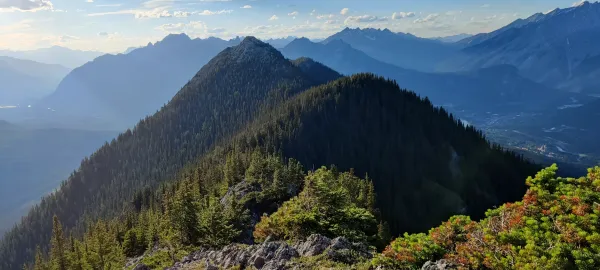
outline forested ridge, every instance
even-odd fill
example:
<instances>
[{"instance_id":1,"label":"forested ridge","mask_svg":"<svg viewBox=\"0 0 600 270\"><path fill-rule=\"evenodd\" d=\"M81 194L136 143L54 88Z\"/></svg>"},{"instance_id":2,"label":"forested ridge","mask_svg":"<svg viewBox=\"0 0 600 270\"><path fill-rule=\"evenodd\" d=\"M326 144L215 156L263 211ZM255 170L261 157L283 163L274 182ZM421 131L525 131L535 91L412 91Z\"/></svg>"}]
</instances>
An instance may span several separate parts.
<instances>
[{"instance_id":1,"label":"forested ridge","mask_svg":"<svg viewBox=\"0 0 600 270\"><path fill-rule=\"evenodd\" d=\"M253 38L246 38L239 46L226 49L201 70L165 107L93 154L61 187L59 191L46 198L25 217L22 223L6 235L0 247L1 269L16 269L36 255L35 266L56 266L75 262L83 269L113 269L121 267L126 257L133 257L157 246L164 250L145 259L157 269L168 266L198 246L220 247L229 243L261 241L268 236L289 240L300 239L312 233L344 237L382 248L390 235L423 231L460 212L481 218L487 208L520 198L526 190L522 180L539 169L519 156L487 142L480 131L464 125L443 109L409 91L402 90L397 83L371 74L360 74L339 79L339 74L309 59L289 61L273 48Z\"/></svg>"},{"instance_id":2,"label":"forested ridge","mask_svg":"<svg viewBox=\"0 0 600 270\"><path fill-rule=\"evenodd\" d=\"M215 142L225 139L242 127L260 111L275 105L301 91L339 77L335 71L329 71L333 78L313 79L304 71L283 57L276 49L249 36L240 45L226 49L209 62L178 93L172 100L155 114L139 122L133 130L128 130L84 160L79 168L61 186L58 191L46 197L25 216L20 224L6 234L0 244L0 269L19 269L23 263L32 258L38 243L44 251L52 228L52 218L55 214L69 232L71 228L83 229L86 219L94 220L100 217L110 217L121 212L124 202L130 200L134 193L144 187L151 186L172 178L183 166L211 148Z\"/></svg>"},{"instance_id":3,"label":"forested ridge","mask_svg":"<svg viewBox=\"0 0 600 270\"><path fill-rule=\"evenodd\" d=\"M274 109L264 111L241 132L206 155L198 162L186 166L179 175L178 180L154 190L148 189L136 194L121 217L110 222L107 230L112 243L118 246L113 256L115 262L123 262L125 257L137 256L157 245L166 249L146 257L144 263L156 269L168 266L200 246L218 248L233 242L263 241L266 237L294 240L316 233L331 236L342 236L382 248L391 234L396 236L405 231L422 231L461 211L480 217L488 207L518 198L524 193L523 180L538 168L512 153L489 145L478 130L465 126L442 109L435 107L412 92L401 90L396 83L370 74L359 74L316 87L302 93ZM93 258L95 253L83 252L94 245L93 233L98 228L92 227L82 242L74 242L81 247L72 252ZM328 169L315 169L328 164L333 165ZM83 264L92 264L88 258Z\"/></svg>"},{"instance_id":4,"label":"forested ridge","mask_svg":"<svg viewBox=\"0 0 600 270\"><path fill-rule=\"evenodd\" d=\"M397 83L371 74L359 74L319 86L303 93L275 109L263 114L242 133L234 138L236 147L244 149L259 146L298 160L306 167L311 168L326 165L334 165L342 170L353 170L359 176L367 176L374 181L378 201L384 220L388 221L394 234L410 231L421 231L435 225L452 214L461 212L481 218L486 209L503 202L517 200L526 190L522 180L536 172L540 167L525 160L520 156L489 143L478 130L471 126L465 126L442 108L435 107L426 99L422 99L413 92L400 89Z\"/></svg>"}]
</instances>

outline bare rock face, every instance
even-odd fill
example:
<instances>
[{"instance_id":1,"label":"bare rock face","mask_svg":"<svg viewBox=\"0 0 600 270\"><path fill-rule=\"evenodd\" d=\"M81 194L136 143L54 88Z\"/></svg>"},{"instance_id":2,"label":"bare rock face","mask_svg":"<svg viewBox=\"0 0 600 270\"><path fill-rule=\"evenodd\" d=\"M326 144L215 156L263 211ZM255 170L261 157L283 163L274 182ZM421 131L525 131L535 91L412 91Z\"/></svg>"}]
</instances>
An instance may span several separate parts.
<instances>
[{"instance_id":1,"label":"bare rock face","mask_svg":"<svg viewBox=\"0 0 600 270\"><path fill-rule=\"evenodd\" d=\"M326 254L327 258L334 261L348 263L353 263L363 260L372 258L372 254L368 247L361 243L352 243L345 238L339 237L332 240L324 236L315 234L310 236L304 241L291 245L283 241L267 241L261 244L251 245L231 244L219 250L202 249L187 256L168 270L174 270L187 269L191 266L203 266L207 269L229 268L237 266L243 269L248 268L267 270L274 270L289 269L293 268L291 262L294 258L315 256L323 254Z\"/></svg>"},{"instance_id":2,"label":"bare rock face","mask_svg":"<svg viewBox=\"0 0 600 270\"><path fill-rule=\"evenodd\" d=\"M134 270L152 270L149 267L144 264L139 264L135 266L136 267L132 269Z\"/></svg>"},{"instance_id":3,"label":"bare rock face","mask_svg":"<svg viewBox=\"0 0 600 270\"><path fill-rule=\"evenodd\" d=\"M453 263L449 261L442 259L443 260L433 261L429 261L424 264L421 269L422 270L452 270L457 269L457 266Z\"/></svg>"},{"instance_id":4,"label":"bare rock face","mask_svg":"<svg viewBox=\"0 0 600 270\"><path fill-rule=\"evenodd\" d=\"M321 254L331 243L330 239L321 235L316 234L308 237L306 241L300 243L295 246L299 253L303 256L315 256Z\"/></svg>"}]
</instances>

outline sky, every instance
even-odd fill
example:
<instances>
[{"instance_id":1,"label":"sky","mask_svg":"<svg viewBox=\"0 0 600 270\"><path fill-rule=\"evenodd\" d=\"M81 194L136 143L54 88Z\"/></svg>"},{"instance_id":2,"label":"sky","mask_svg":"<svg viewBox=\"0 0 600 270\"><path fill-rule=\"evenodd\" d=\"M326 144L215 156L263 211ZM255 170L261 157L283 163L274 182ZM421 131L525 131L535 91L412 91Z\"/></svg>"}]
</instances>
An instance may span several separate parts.
<instances>
[{"instance_id":1,"label":"sky","mask_svg":"<svg viewBox=\"0 0 600 270\"><path fill-rule=\"evenodd\" d=\"M226 39L235 37L252 35L261 38L276 38L290 36L314 38L323 38L340 31L346 27L354 28L358 27L387 28L395 32L406 32L423 37L447 36L463 33L473 34L492 31L520 18L525 18L537 12L545 12L558 8L567 8L574 5L575 0L0 0L0 49L19 50L29 50L54 46L60 46L81 50L92 50L110 53L121 52L130 47L136 47L160 40L170 33L185 33L194 38L218 37Z\"/></svg>"}]
</instances>

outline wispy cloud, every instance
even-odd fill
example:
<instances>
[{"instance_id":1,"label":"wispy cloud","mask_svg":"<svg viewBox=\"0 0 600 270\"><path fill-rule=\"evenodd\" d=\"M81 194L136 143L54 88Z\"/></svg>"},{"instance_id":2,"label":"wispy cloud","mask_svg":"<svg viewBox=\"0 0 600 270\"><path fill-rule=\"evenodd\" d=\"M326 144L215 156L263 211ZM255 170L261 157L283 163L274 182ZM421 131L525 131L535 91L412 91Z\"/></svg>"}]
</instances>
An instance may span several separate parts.
<instances>
[{"instance_id":1,"label":"wispy cloud","mask_svg":"<svg viewBox=\"0 0 600 270\"><path fill-rule=\"evenodd\" d=\"M163 18L172 17L172 14L168 10L161 8L157 8L150 10L122 10L109 12L93 13L86 15L92 17L98 16L117 15L122 15L129 14L134 15L134 17L138 19L147 18Z\"/></svg>"},{"instance_id":2,"label":"wispy cloud","mask_svg":"<svg viewBox=\"0 0 600 270\"><path fill-rule=\"evenodd\" d=\"M184 18L189 16L193 13L189 12L183 11L175 11L174 13L173 11L173 16L179 18Z\"/></svg>"},{"instance_id":3,"label":"wispy cloud","mask_svg":"<svg viewBox=\"0 0 600 270\"><path fill-rule=\"evenodd\" d=\"M400 19L414 17L416 14L413 12L394 12L392 16L393 21L394 20L398 20Z\"/></svg>"},{"instance_id":4,"label":"wispy cloud","mask_svg":"<svg viewBox=\"0 0 600 270\"><path fill-rule=\"evenodd\" d=\"M381 22L386 21L389 19L386 17L381 17L370 15L364 15L360 16L348 16L344 22L346 24L357 23L376 22Z\"/></svg>"},{"instance_id":5,"label":"wispy cloud","mask_svg":"<svg viewBox=\"0 0 600 270\"><path fill-rule=\"evenodd\" d=\"M239 8L246 9L250 9L253 7L250 5L245 5Z\"/></svg>"},{"instance_id":6,"label":"wispy cloud","mask_svg":"<svg viewBox=\"0 0 600 270\"><path fill-rule=\"evenodd\" d=\"M424 18L420 18L415 20L414 23L423 23L432 22L436 20L436 19L440 17L441 16L437 13L432 13L434 14L430 14Z\"/></svg>"},{"instance_id":7,"label":"wispy cloud","mask_svg":"<svg viewBox=\"0 0 600 270\"><path fill-rule=\"evenodd\" d=\"M323 19L331 19L335 18L335 15L333 14L320 14L322 15L317 15L316 18L320 20Z\"/></svg>"},{"instance_id":8,"label":"wispy cloud","mask_svg":"<svg viewBox=\"0 0 600 270\"><path fill-rule=\"evenodd\" d=\"M197 12L197 14L202 15L216 15L225 14L229 14L233 12L233 10L224 10L214 11L208 10L204 10L200 12Z\"/></svg>"},{"instance_id":9,"label":"wispy cloud","mask_svg":"<svg viewBox=\"0 0 600 270\"><path fill-rule=\"evenodd\" d=\"M42 10L53 10L53 3L49 0L0 0L0 12L11 12L15 11L26 12L34 12Z\"/></svg>"},{"instance_id":10,"label":"wispy cloud","mask_svg":"<svg viewBox=\"0 0 600 270\"><path fill-rule=\"evenodd\" d=\"M151 18L163 18L176 17L181 18L188 17L195 14L205 16L225 14L229 14L233 12L233 10L220 10L216 11L206 10L195 12L180 11L176 11L172 13L163 7L159 8L155 8L150 10L122 10L109 12L91 13L87 15L92 17L96 16L119 15L130 14L134 15L136 19Z\"/></svg>"},{"instance_id":11,"label":"wispy cloud","mask_svg":"<svg viewBox=\"0 0 600 270\"><path fill-rule=\"evenodd\" d=\"M99 4L94 6L98 7L119 7L123 5L121 4Z\"/></svg>"},{"instance_id":12,"label":"wispy cloud","mask_svg":"<svg viewBox=\"0 0 600 270\"><path fill-rule=\"evenodd\" d=\"M275 15L274 15L270 17L269 20L270 21L274 21L279 19L279 17Z\"/></svg>"}]
</instances>

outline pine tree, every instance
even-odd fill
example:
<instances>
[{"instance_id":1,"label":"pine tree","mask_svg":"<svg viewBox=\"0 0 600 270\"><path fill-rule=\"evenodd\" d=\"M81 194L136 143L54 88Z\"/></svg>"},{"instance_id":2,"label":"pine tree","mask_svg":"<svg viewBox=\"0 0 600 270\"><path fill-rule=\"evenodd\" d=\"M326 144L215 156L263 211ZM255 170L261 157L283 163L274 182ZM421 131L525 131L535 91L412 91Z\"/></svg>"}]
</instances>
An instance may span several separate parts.
<instances>
[{"instance_id":1,"label":"pine tree","mask_svg":"<svg viewBox=\"0 0 600 270\"><path fill-rule=\"evenodd\" d=\"M129 229L125 234L124 240L123 243L123 250L125 255L129 257L133 257L137 255L138 253L137 233L135 229Z\"/></svg>"},{"instance_id":2,"label":"pine tree","mask_svg":"<svg viewBox=\"0 0 600 270\"><path fill-rule=\"evenodd\" d=\"M48 268L46 263L44 260L43 255L41 251L39 246L37 246L36 249L35 260L33 268L35 270L48 270Z\"/></svg>"},{"instance_id":3,"label":"pine tree","mask_svg":"<svg viewBox=\"0 0 600 270\"><path fill-rule=\"evenodd\" d=\"M225 165L223 169L225 181L229 187L233 186L242 181L244 176L244 169L242 166L239 154L236 152L232 151L227 154L226 161Z\"/></svg>"},{"instance_id":4,"label":"pine tree","mask_svg":"<svg viewBox=\"0 0 600 270\"><path fill-rule=\"evenodd\" d=\"M53 270L69 270L70 265L69 265L66 252L66 246L65 239L62 226L56 215L53 218L53 231L51 240L50 263L50 268Z\"/></svg>"},{"instance_id":5,"label":"pine tree","mask_svg":"<svg viewBox=\"0 0 600 270\"><path fill-rule=\"evenodd\" d=\"M200 232L202 233L201 244L211 247L218 248L228 244L239 235L241 231L236 229L233 223L227 216L223 214L224 209L218 200L214 199L210 203L209 207L203 210L200 221Z\"/></svg>"},{"instance_id":6,"label":"pine tree","mask_svg":"<svg viewBox=\"0 0 600 270\"><path fill-rule=\"evenodd\" d=\"M181 243L185 245L191 245L196 243L199 235L198 230L198 214L199 212L198 205L191 190L193 190L189 181L183 181L178 189L177 189L173 203L173 208L171 214L174 227Z\"/></svg>"}]
</instances>

